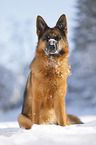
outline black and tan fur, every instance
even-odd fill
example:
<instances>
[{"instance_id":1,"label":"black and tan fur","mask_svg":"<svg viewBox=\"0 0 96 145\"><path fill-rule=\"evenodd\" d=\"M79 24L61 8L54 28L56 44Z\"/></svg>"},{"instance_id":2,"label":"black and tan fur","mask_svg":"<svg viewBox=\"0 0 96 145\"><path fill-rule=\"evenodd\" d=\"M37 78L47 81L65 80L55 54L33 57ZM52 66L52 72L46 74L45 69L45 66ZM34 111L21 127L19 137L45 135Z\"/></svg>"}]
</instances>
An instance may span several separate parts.
<instances>
[{"instance_id":1,"label":"black and tan fur","mask_svg":"<svg viewBox=\"0 0 96 145\"><path fill-rule=\"evenodd\" d=\"M65 103L65 97L67 89L67 84L66 82L67 78L70 74L70 68L67 57L69 53L67 39L67 27L66 16L63 14L59 19L57 22L56 26L53 28L49 28L46 23L41 16L37 16L37 27L38 43L35 57L30 66L31 70L27 82L24 94L24 101L22 111L18 118L18 121L21 127L28 129L34 124L58 124L61 126L65 126L71 124L78 123L82 123L79 118L73 115L68 115L66 114Z\"/></svg>"}]
</instances>

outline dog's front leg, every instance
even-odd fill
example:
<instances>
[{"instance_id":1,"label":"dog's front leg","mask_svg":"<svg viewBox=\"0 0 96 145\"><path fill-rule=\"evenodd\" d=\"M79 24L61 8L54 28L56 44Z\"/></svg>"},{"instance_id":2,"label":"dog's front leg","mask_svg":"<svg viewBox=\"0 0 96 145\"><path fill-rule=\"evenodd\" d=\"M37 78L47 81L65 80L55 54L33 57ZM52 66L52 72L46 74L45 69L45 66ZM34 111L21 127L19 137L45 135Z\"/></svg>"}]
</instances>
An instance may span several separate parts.
<instances>
[{"instance_id":1,"label":"dog's front leg","mask_svg":"<svg viewBox=\"0 0 96 145\"><path fill-rule=\"evenodd\" d=\"M64 98L60 98L56 99L54 106L57 118L57 121L60 126L64 126L68 125L68 120L65 108L65 102Z\"/></svg>"},{"instance_id":2,"label":"dog's front leg","mask_svg":"<svg viewBox=\"0 0 96 145\"><path fill-rule=\"evenodd\" d=\"M32 107L32 116L33 124L39 124L40 114L41 106L41 102L40 98L38 98L34 97Z\"/></svg>"}]
</instances>

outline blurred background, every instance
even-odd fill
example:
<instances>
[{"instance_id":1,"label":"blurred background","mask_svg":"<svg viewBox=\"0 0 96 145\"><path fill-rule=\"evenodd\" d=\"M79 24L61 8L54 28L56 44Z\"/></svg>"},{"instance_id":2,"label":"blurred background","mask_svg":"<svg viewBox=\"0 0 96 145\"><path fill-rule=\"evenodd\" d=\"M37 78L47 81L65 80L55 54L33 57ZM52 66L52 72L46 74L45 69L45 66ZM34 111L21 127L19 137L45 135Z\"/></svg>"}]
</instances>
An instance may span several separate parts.
<instances>
[{"instance_id":1,"label":"blurred background","mask_svg":"<svg viewBox=\"0 0 96 145\"><path fill-rule=\"evenodd\" d=\"M29 66L31 62L35 55L35 51L37 43L36 26L36 19L37 15L41 15L45 20L50 27L54 27L58 19L63 13L66 14L67 19L68 31L68 42L69 46L70 54L68 58L71 66L72 75L68 79L68 89L66 97L66 106L67 112L77 115L96 115L96 0L58 0L60 1L52 0L47 0L49 1L41 0L10 0L0 0L0 121L12 121L17 120L17 116L21 111L23 101L23 97L24 89L26 84L28 73L29 75L30 70Z\"/></svg>"}]
</instances>

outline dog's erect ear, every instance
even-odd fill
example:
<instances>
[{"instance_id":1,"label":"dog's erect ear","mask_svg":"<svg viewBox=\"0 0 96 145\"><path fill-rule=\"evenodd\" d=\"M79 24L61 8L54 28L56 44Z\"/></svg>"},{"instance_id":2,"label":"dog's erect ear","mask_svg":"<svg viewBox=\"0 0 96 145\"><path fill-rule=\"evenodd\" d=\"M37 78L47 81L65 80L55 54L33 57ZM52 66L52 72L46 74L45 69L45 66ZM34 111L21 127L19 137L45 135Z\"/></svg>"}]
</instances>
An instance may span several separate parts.
<instances>
[{"instance_id":1,"label":"dog's erect ear","mask_svg":"<svg viewBox=\"0 0 96 145\"><path fill-rule=\"evenodd\" d=\"M61 16L57 22L56 26L55 27L59 29L65 37L66 35L67 37L67 23L66 16L64 14L62 15Z\"/></svg>"},{"instance_id":2,"label":"dog's erect ear","mask_svg":"<svg viewBox=\"0 0 96 145\"><path fill-rule=\"evenodd\" d=\"M36 24L37 28L37 34L39 38L42 37L43 34L48 27L46 23L42 17L41 16L37 16L37 20Z\"/></svg>"}]
</instances>

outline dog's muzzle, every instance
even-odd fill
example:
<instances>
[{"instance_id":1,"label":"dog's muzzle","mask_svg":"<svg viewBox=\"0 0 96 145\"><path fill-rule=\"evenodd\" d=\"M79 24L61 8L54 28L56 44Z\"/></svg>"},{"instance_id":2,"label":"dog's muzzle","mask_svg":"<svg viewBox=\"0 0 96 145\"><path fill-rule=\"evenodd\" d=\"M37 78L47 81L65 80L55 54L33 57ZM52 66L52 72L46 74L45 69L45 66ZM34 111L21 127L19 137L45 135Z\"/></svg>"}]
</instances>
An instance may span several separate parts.
<instances>
[{"instance_id":1,"label":"dog's muzzle","mask_svg":"<svg viewBox=\"0 0 96 145\"><path fill-rule=\"evenodd\" d=\"M57 41L54 39L49 39L48 43L47 44L46 50L46 54L50 54L49 55L53 54L57 54L58 52L58 48Z\"/></svg>"}]
</instances>

